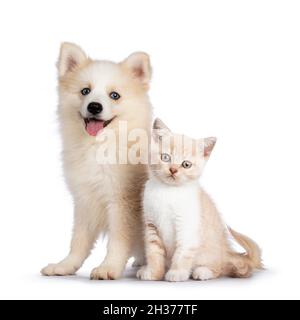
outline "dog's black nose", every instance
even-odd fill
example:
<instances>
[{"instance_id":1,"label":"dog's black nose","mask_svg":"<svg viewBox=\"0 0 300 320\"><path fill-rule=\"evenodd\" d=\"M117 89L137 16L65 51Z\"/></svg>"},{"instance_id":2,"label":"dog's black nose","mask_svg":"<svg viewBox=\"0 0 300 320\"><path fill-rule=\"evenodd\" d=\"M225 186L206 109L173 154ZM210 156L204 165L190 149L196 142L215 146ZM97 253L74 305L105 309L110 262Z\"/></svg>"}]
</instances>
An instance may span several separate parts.
<instances>
[{"instance_id":1,"label":"dog's black nose","mask_svg":"<svg viewBox=\"0 0 300 320\"><path fill-rule=\"evenodd\" d=\"M90 102L87 108L87 109L91 114L95 115L101 113L103 109L103 107L100 103L94 102Z\"/></svg>"}]
</instances>

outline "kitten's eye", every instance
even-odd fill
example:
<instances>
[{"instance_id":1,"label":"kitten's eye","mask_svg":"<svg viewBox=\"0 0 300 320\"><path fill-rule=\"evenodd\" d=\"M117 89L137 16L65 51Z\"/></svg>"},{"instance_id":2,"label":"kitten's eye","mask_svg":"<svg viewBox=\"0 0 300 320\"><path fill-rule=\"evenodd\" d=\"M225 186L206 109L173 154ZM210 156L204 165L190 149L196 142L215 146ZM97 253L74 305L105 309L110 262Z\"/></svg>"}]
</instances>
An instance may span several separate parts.
<instances>
[{"instance_id":1,"label":"kitten's eye","mask_svg":"<svg viewBox=\"0 0 300 320\"><path fill-rule=\"evenodd\" d=\"M171 158L170 155L169 155L165 153L164 153L162 154L161 155L161 160L164 162L170 162Z\"/></svg>"},{"instance_id":2,"label":"kitten's eye","mask_svg":"<svg viewBox=\"0 0 300 320\"><path fill-rule=\"evenodd\" d=\"M86 95L87 95L91 92L90 88L84 88L81 90L81 94L85 96Z\"/></svg>"},{"instance_id":3,"label":"kitten's eye","mask_svg":"<svg viewBox=\"0 0 300 320\"><path fill-rule=\"evenodd\" d=\"M182 162L182 166L183 168L188 169L192 167L192 163L189 161L186 160Z\"/></svg>"},{"instance_id":4,"label":"kitten's eye","mask_svg":"<svg viewBox=\"0 0 300 320\"><path fill-rule=\"evenodd\" d=\"M121 95L120 97L120 94L114 91L109 94L109 95L111 99L116 100L120 99Z\"/></svg>"}]
</instances>

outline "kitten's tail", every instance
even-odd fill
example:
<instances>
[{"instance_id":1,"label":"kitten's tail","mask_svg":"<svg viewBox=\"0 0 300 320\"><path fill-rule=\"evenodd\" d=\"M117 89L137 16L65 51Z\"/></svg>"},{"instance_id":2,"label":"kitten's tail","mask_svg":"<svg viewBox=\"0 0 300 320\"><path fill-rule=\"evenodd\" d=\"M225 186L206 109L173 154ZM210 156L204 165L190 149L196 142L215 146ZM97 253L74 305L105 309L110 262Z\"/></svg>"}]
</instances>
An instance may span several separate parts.
<instances>
[{"instance_id":1,"label":"kitten's tail","mask_svg":"<svg viewBox=\"0 0 300 320\"><path fill-rule=\"evenodd\" d=\"M258 269L263 269L263 267L261 255L261 251L259 247L253 240L246 236L237 232L230 228L228 228L231 234L238 244L243 247L246 251L246 253L239 253L232 251L229 252L228 257L228 262L226 266L225 271L226 275L233 277L243 278L248 277L252 274L253 270Z\"/></svg>"}]
</instances>

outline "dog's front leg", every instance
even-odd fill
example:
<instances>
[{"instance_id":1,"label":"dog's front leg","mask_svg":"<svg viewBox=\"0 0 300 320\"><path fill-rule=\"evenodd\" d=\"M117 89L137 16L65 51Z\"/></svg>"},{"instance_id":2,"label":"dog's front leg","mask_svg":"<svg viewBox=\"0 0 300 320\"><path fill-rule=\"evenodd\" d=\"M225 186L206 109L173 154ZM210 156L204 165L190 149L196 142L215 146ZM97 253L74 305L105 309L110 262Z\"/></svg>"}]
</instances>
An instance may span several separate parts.
<instances>
[{"instance_id":1,"label":"dog's front leg","mask_svg":"<svg viewBox=\"0 0 300 320\"><path fill-rule=\"evenodd\" d=\"M58 263L53 264L49 264L40 271L44 275L50 276L61 275L61 276L74 274L81 266L85 260L89 255L92 248L98 236L101 229L102 222L99 216L99 211L94 208L89 208L88 206L81 204L75 205L74 219L74 223L73 236L72 236L70 252L68 256Z\"/></svg>"},{"instance_id":2,"label":"dog's front leg","mask_svg":"<svg viewBox=\"0 0 300 320\"><path fill-rule=\"evenodd\" d=\"M129 211L128 206L121 203L111 206L108 211L108 225L109 223L107 253L105 258L101 265L93 269L91 273L90 278L94 280L114 280L121 277L132 250L132 246L133 238L132 234L136 223L132 218Z\"/></svg>"}]
</instances>

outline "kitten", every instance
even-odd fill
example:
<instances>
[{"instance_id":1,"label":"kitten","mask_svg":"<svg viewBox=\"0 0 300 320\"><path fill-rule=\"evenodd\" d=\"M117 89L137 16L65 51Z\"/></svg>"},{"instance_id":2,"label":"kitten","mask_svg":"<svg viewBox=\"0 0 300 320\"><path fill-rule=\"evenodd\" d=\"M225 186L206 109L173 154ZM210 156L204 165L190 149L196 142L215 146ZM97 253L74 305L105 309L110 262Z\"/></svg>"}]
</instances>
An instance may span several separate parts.
<instances>
[{"instance_id":1,"label":"kitten","mask_svg":"<svg viewBox=\"0 0 300 320\"><path fill-rule=\"evenodd\" d=\"M144 211L146 263L137 273L137 277L143 280L160 280L164 278L168 281L185 281L191 277L196 280L206 280L216 278L225 275L235 277L249 277L254 269L262 268L260 248L251 239L226 227L221 218L212 200L200 186L198 180L216 142L216 138L209 138L197 140L181 135L173 134L160 119L155 119L153 136L155 150L152 151L152 161L150 165L150 177L145 186L143 203ZM246 250L245 254L234 252L231 248L229 240L230 235Z\"/></svg>"}]
</instances>

